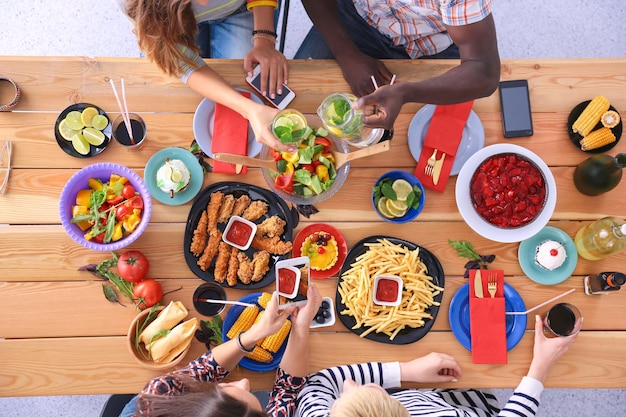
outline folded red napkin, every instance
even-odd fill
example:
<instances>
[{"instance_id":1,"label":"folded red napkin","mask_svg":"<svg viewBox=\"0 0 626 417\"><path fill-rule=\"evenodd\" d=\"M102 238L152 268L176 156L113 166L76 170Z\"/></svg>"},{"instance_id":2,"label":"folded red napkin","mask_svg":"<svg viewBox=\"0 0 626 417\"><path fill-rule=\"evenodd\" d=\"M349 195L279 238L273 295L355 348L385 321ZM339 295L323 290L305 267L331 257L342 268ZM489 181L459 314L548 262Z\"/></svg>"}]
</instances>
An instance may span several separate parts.
<instances>
[{"instance_id":1,"label":"folded red napkin","mask_svg":"<svg viewBox=\"0 0 626 417\"><path fill-rule=\"evenodd\" d=\"M474 102L473 100L467 102L449 105L437 105L430 122L424 141L421 154L414 173L420 180L424 186L439 192L443 192L447 184L459 144L462 138L462 133ZM428 160L432 155L435 148L438 151L435 156L437 160L441 159L444 152L446 154L443 162L437 186L433 182L433 176L426 175L425 170Z\"/></svg>"},{"instance_id":2,"label":"folded red napkin","mask_svg":"<svg viewBox=\"0 0 626 417\"><path fill-rule=\"evenodd\" d=\"M473 364L507 364L507 356L506 323L504 289L504 272L500 270L481 270L481 278L483 290L483 298L477 298L474 285L474 278L476 270L471 270L470 275L470 292L469 296L470 312L470 332ZM497 290L494 298L488 293L488 273L497 273Z\"/></svg>"},{"instance_id":3,"label":"folded red napkin","mask_svg":"<svg viewBox=\"0 0 626 417\"><path fill-rule=\"evenodd\" d=\"M212 140L211 149L212 153L228 153L242 155L247 155L248 135L248 121L238 113L229 108L218 103L215 103ZM217 161L213 159L213 172L217 173L236 174L236 165L229 163ZM246 97L250 99L250 93L246 92L239 92ZM248 168L244 166L240 173L245 174Z\"/></svg>"}]
</instances>

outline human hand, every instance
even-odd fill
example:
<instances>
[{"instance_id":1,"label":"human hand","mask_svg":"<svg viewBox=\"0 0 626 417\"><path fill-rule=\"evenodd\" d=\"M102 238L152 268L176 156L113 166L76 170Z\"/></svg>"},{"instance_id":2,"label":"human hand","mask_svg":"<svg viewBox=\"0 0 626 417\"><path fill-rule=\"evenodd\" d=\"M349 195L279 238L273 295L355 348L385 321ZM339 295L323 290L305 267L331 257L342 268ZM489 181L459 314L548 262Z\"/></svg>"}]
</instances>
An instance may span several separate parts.
<instances>
[{"instance_id":1,"label":"human hand","mask_svg":"<svg viewBox=\"0 0 626 417\"><path fill-rule=\"evenodd\" d=\"M268 42L263 42L253 48L244 58L244 69L250 77L252 75L254 66L260 65L261 69L260 85L260 89L263 95L271 98L275 98L276 94L282 94L282 89L283 83L287 84L288 78L288 64L285 56L274 48L274 45Z\"/></svg>"},{"instance_id":2,"label":"human hand","mask_svg":"<svg viewBox=\"0 0 626 417\"><path fill-rule=\"evenodd\" d=\"M536 379L542 382L546 379L551 368L555 365L559 358L567 352L577 336L577 334L572 336L564 337L556 337L550 338L545 335L544 330L544 324L540 316L536 314L535 319L535 336L533 352L533 358L530 365L528 376Z\"/></svg>"},{"instance_id":3,"label":"human hand","mask_svg":"<svg viewBox=\"0 0 626 417\"><path fill-rule=\"evenodd\" d=\"M321 304L322 298L315 284L310 284L307 291L307 300L305 305L297 308L291 315L292 322L294 330L301 330L308 333L310 325L317 313Z\"/></svg>"},{"instance_id":4,"label":"human hand","mask_svg":"<svg viewBox=\"0 0 626 417\"><path fill-rule=\"evenodd\" d=\"M370 57L359 52L360 53L343 56L337 59L337 61L341 68L345 79L350 86L353 93L359 97L367 95L374 91L375 87L372 81L372 76L376 79L377 85L381 86L390 82L393 75L382 61Z\"/></svg>"},{"instance_id":5,"label":"human hand","mask_svg":"<svg viewBox=\"0 0 626 417\"><path fill-rule=\"evenodd\" d=\"M282 326L287 319L294 311L296 307L289 307L283 310L279 310L278 305L278 293L274 291L271 298L266 307L264 313L259 322L255 324L246 332L251 336L258 341L279 331Z\"/></svg>"},{"instance_id":6,"label":"human hand","mask_svg":"<svg viewBox=\"0 0 626 417\"><path fill-rule=\"evenodd\" d=\"M395 85L387 85L382 86L372 93L368 95L359 98L352 106L358 109L363 109L364 115L362 119L364 124L371 127L379 127L391 130L396 119L404 102L401 94Z\"/></svg>"},{"instance_id":7,"label":"human hand","mask_svg":"<svg viewBox=\"0 0 626 417\"><path fill-rule=\"evenodd\" d=\"M283 151L294 152L298 149L284 144L278 140L271 130L271 126L275 116L278 114L279 110L271 107L252 102L250 102L254 105L248 113L248 120L254 132L256 141L265 145L272 149Z\"/></svg>"},{"instance_id":8,"label":"human hand","mask_svg":"<svg viewBox=\"0 0 626 417\"><path fill-rule=\"evenodd\" d=\"M448 382L455 382L462 374L460 367L456 361L452 356L446 354L431 352L430 354L413 360L409 362L400 362L401 372L401 380L405 381L425 383Z\"/></svg>"}]
</instances>

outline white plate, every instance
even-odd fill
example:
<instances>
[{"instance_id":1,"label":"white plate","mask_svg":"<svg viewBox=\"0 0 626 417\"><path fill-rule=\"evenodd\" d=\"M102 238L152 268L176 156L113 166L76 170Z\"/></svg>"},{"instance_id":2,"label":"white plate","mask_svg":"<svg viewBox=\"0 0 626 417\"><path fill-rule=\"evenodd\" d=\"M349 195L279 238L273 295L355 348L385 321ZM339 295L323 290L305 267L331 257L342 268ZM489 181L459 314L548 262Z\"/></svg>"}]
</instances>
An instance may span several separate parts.
<instances>
[{"instance_id":1,"label":"white plate","mask_svg":"<svg viewBox=\"0 0 626 417\"><path fill-rule=\"evenodd\" d=\"M462 133L462 138L457 151L450 175L457 175L460 171L463 165L474 153L483 148L485 139L483 125L476 114L472 109ZM411 153L416 162L419 160L426 134L430 125L430 122L435 110L436 106L431 104L425 104L414 116L409 126L408 133L408 142Z\"/></svg>"},{"instance_id":2,"label":"white plate","mask_svg":"<svg viewBox=\"0 0 626 417\"><path fill-rule=\"evenodd\" d=\"M212 145L213 128L214 122L213 118L215 106L215 102L206 98L204 98L199 104L194 115L193 122L193 130L196 141L200 147L209 157L213 158L213 154L211 149ZM255 140L255 136L251 126L248 124L248 157L256 157L260 152L263 145ZM250 92L250 97L252 101L260 104L264 104L262 100L254 94L247 90L243 89L237 88L238 91L246 92Z\"/></svg>"},{"instance_id":3,"label":"white plate","mask_svg":"<svg viewBox=\"0 0 626 417\"><path fill-rule=\"evenodd\" d=\"M495 144L484 148L472 155L463 166L457 178L455 194L457 207L466 223L477 233L484 237L497 242L520 242L533 236L543 229L551 218L556 204L557 192L555 180L549 168L541 158L531 151L521 146L510 144ZM523 156L532 161L543 174L545 181L547 199L543 209L537 218L531 222L519 228L509 229L500 228L492 225L478 215L473 206L470 194L470 183L476 169L489 157L503 153L515 153Z\"/></svg>"}]
</instances>

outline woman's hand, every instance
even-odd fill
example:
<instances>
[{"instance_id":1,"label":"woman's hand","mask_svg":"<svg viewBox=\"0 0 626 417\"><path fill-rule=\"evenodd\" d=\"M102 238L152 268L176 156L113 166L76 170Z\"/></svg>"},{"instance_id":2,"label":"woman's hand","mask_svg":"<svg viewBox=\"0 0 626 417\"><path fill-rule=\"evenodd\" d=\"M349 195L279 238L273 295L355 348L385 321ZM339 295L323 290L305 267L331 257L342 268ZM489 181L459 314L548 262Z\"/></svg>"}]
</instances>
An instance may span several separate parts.
<instances>
[{"instance_id":1,"label":"woman's hand","mask_svg":"<svg viewBox=\"0 0 626 417\"><path fill-rule=\"evenodd\" d=\"M528 376L544 382L547 377L550 370L556 363L561 356L565 354L576 339L577 335L566 337L556 337L548 338L544 333L544 324L540 316L536 314L535 319L535 336L533 352L533 358L529 369Z\"/></svg>"},{"instance_id":2,"label":"woman's hand","mask_svg":"<svg viewBox=\"0 0 626 417\"><path fill-rule=\"evenodd\" d=\"M260 65L261 69L260 88L263 95L274 98L276 94L282 94L282 89L283 83L287 84L288 78L288 64L284 55L275 49L274 44L264 39L255 42L254 48L248 53L244 59L244 70L251 76L256 65Z\"/></svg>"},{"instance_id":3,"label":"woman's hand","mask_svg":"<svg viewBox=\"0 0 626 417\"><path fill-rule=\"evenodd\" d=\"M268 303L264 313L260 321L251 327L244 335L250 336L258 341L279 331L283 324L292 313L296 307L290 307L283 310L278 310L278 295L276 291L274 291L271 299Z\"/></svg>"},{"instance_id":4,"label":"woman's hand","mask_svg":"<svg viewBox=\"0 0 626 417\"><path fill-rule=\"evenodd\" d=\"M275 117L279 110L274 108L253 102L250 99L250 110L248 113L248 119L255 135L256 141L265 145L273 149L284 151L295 152L295 149L280 142L276 137L271 130L271 126Z\"/></svg>"},{"instance_id":5,"label":"woman's hand","mask_svg":"<svg viewBox=\"0 0 626 417\"><path fill-rule=\"evenodd\" d=\"M401 380L406 381L423 383L454 382L460 377L462 373L460 367L456 361L452 356L445 354L433 352L425 356L413 360L409 362L400 362L401 372Z\"/></svg>"},{"instance_id":6,"label":"woman's hand","mask_svg":"<svg viewBox=\"0 0 626 417\"><path fill-rule=\"evenodd\" d=\"M379 127L391 130L404 102L399 89L395 86L399 84L394 84L393 86L387 85L382 86L372 93L368 95L359 98L352 106L358 109L363 109L364 113L363 121L365 125L372 127Z\"/></svg>"},{"instance_id":7,"label":"woman's hand","mask_svg":"<svg viewBox=\"0 0 626 417\"><path fill-rule=\"evenodd\" d=\"M310 325L317 313L321 304L322 298L315 284L310 284L307 291L307 300L305 305L296 309L291 315L291 318L294 330L301 330L308 333Z\"/></svg>"}]
</instances>

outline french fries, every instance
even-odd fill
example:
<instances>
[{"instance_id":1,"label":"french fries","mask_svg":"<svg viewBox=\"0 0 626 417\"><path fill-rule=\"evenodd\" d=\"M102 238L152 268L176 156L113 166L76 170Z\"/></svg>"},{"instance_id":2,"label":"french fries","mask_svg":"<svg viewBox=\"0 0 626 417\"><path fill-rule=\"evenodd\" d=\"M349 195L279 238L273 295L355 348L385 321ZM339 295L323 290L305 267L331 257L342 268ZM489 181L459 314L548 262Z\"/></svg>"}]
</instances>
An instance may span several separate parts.
<instances>
[{"instance_id":1,"label":"french fries","mask_svg":"<svg viewBox=\"0 0 626 417\"><path fill-rule=\"evenodd\" d=\"M358 257L348 270L342 276L338 289L342 302L346 307L340 314L352 316L356 321L354 328L369 327L359 336L364 337L373 332L387 334L392 341L399 332L406 328L418 328L424 326L427 319L433 318L426 310L430 307L440 305L433 298L444 290L435 284L426 267L419 257L419 248L415 250L410 250L404 246L394 244L386 239L379 239L377 243L366 243L368 250ZM373 301L373 282L377 275L394 275L403 279L403 291L401 304L393 307L376 305Z\"/></svg>"}]
</instances>

